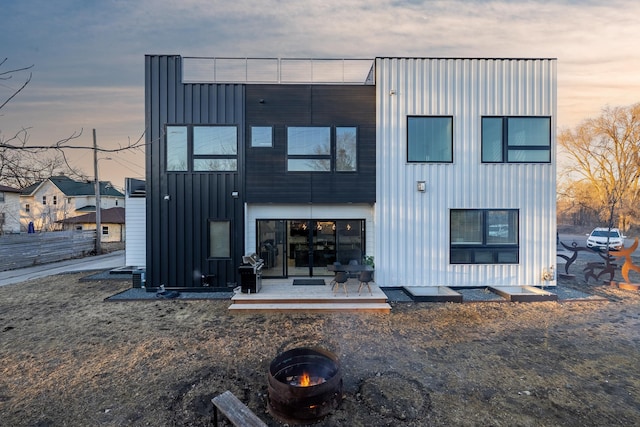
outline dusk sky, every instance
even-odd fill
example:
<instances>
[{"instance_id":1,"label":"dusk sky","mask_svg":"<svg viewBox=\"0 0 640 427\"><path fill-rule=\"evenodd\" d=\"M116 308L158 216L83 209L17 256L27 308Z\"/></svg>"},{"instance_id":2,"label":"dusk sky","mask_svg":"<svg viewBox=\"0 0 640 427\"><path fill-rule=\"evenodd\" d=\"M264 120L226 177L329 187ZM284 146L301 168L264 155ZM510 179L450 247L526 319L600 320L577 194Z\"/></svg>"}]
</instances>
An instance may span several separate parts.
<instances>
[{"instance_id":1,"label":"dusk sky","mask_svg":"<svg viewBox=\"0 0 640 427\"><path fill-rule=\"evenodd\" d=\"M94 127L100 147L113 148L139 138L144 130L144 54L178 54L184 56L315 58L373 58L377 56L558 58L558 128L574 128L581 120L599 115L604 106L626 106L640 101L640 3L636 0L585 1L517 1L325 0L321 1L301 0L3 0L1 10L0 59L9 58L0 71L34 65L32 82L0 112L0 132L6 139L24 127L30 128L30 144L50 144L83 129L83 136L73 144L91 147ZM100 178L123 188L125 177L144 177L144 155L118 154L100 162ZM0 82L0 103L24 82L29 74L21 73ZM73 165L93 177L93 156L90 149L72 157Z\"/></svg>"}]
</instances>

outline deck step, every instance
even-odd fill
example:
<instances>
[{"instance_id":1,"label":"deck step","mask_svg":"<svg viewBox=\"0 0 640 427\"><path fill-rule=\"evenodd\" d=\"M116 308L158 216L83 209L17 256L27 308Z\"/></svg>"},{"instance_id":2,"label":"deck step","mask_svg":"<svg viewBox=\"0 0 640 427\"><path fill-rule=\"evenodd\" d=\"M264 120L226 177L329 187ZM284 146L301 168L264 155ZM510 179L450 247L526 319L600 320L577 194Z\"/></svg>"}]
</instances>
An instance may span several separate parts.
<instances>
[{"instance_id":1,"label":"deck step","mask_svg":"<svg viewBox=\"0 0 640 427\"><path fill-rule=\"evenodd\" d=\"M373 312L382 313L390 313L391 308L389 304L385 303L368 302L366 303L359 302L341 303L306 303L297 302L285 303L281 302L265 303L234 303L229 306L229 310L235 313L247 312L248 313L275 311L284 312L363 312L371 313Z\"/></svg>"},{"instance_id":2,"label":"deck step","mask_svg":"<svg viewBox=\"0 0 640 427\"><path fill-rule=\"evenodd\" d=\"M260 304L277 304L281 303L294 304L355 304L378 303L387 303L387 297L380 297L374 298L370 297L366 298L350 297L320 297L302 298L294 296L284 296L280 297L276 296L264 297L258 298L232 298L232 302L235 304L245 304L249 305Z\"/></svg>"}]
</instances>

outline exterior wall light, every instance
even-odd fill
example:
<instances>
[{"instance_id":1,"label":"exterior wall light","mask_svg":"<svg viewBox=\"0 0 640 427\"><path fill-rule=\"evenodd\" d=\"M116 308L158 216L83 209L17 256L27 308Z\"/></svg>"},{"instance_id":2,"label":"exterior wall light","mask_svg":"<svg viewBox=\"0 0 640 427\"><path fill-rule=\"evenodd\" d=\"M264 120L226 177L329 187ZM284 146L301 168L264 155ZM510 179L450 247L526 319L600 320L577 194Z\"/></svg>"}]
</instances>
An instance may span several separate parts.
<instances>
[{"instance_id":1,"label":"exterior wall light","mask_svg":"<svg viewBox=\"0 0 640 427\"><path fill-rule=\"evenodd\" d=\"M426 192L426 182L424 181L417 181L417 191L420 192Z\"/></svg>"},{"instance_id":2,"label":"exterior wall light","mask_svg":"<svg viewBox=\"0 0 640 427\"><path fill-rule=\"evenodd\" d=\"M238 198L239 196L239 192L237 191L233 191L231 194L233 198Z\"/></svg>"}]
</instances>

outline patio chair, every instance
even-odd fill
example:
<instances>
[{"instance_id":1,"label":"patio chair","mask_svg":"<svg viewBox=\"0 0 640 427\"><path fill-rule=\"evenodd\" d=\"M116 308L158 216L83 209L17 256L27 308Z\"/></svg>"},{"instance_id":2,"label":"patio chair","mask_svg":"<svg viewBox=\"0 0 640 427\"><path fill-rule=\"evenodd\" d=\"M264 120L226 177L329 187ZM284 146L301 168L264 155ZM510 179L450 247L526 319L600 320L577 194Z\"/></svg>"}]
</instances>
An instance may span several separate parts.
<instances>
[{"instance_id":1,"label":"patio chair","mask_svg":"<svg viewBox=\"0 0 640 427\"><path fill-rule=\"evenodd\" d=\"M358 294L360 294L361 288L365 285L366 285L369 291L370 295L372 295L372 292L369 283L373 281L374 281L373 276L374 271L368 270L367 270L360 272L360 273L358 277L360 283L359 286L358 290Z\"/></svg>"},{"instance_id":2,"label":"patio chair","mask_svg":"<svg viewBox=\"0 0 640 427\"><path fill-rule=\"evenodd\" d=\"M337 271L335 275L333 280L330 282L331 288L334 294L335 295L341 283L343 285L346 296L348 296L347 287L347 282L349 278L349 275L344 271Z\"/></svg>"},{"instance_id":3,"label":"patio chair","mask_svg":"<svg viewBox=\"0 0 640 427\"><path fill-rule=\"evenodd\" d=\"M352 259L351 259L348 264L350 266L359 266L360 264L358 260ZM353 278L357 278L359 276L358 271L353 271L349 273L349 277Z\"/></svg>"}]
</instances>

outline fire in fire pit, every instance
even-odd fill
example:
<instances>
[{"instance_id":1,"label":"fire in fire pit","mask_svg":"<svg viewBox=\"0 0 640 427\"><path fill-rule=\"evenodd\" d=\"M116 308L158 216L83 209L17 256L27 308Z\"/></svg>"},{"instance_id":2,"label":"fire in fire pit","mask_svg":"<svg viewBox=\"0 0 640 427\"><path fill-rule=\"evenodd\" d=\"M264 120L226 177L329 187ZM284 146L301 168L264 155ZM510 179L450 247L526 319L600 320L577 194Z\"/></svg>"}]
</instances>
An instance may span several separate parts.
<instances>
[{"instance_id":1,"label":"fire in fire pit","mask_svg":"<svg viewBox=\"0 0 640 427\"><path fill-rule=\"evenodd\" d=\"M334 354L326 350L318 348L296 348L282 353L271 362L268 379L268 409L271 414L282 421L291 423L312 421L322 418L338 407L342 399L342 380L339 362Z\"/></svg>"}]
</instances>

